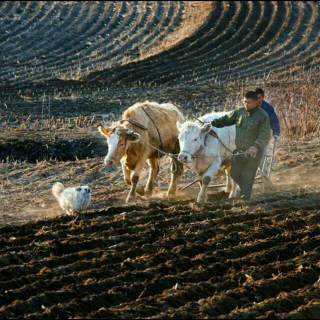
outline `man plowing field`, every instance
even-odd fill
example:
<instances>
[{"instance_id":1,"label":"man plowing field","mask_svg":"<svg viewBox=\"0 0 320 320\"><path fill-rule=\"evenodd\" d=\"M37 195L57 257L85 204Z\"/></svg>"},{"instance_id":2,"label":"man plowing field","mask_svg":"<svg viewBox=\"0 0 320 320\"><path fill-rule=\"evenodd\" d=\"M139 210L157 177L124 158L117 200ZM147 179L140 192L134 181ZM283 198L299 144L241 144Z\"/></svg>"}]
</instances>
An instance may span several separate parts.
<instances>
[{"instance_id":1,"label":"man plowing field","mask_svg":"<svg viewBox=\"0 0 320 320\"><path fill-rule=\"evenodd\" d=\"M258 97L256 91L249 91L245 93L244 102L244 107L239 108L230 112L224 116L211 122L212 126L219 128L226 126L236 125L236 138L235 140L236 148L233 152L233 156L231 164L231 177L240 186L240 198L243 200L250 200L255 176L261 160L263 156L264 150L268 144L270 139L270 122L268 114L262 109L258 107Z\"/></svg>"}]
</instances>

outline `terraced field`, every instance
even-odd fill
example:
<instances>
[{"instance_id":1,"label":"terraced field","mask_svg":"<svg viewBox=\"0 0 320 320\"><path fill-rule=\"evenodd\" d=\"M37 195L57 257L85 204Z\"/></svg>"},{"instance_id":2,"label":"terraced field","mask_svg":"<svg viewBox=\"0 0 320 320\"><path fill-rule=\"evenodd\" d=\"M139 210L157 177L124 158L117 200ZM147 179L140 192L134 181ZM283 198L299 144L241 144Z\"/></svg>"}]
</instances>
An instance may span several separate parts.
<instances>
[{"instance_id":1,"label":"terraced field","mask_svg":"<svg viewBox=\"0 0 320 320\"><path fill-rule=\"evenodd\" d=\"M289 1L285 2L241 1L235 2L223 1L206 4L207 15L199 28L194 30L189 37L183 38L187 33L178 32L187 16L187 12L201 12L201 2L189 4L183 1L109 2L101 1L91 2L55 1L51 2L39 1L9 2L3 1L0 5L1 13L0 40L1 64L0 81L4 84L57 79L100 80L108 84L131 84L136 83L176 85L197 85L241 79L260 79L274 73L281 77L295 67L309 68L319 66L320 56L319 42L320 7L318 2ZM178 44L168 50L164 45L175 36ZM146 59L153 52L158 53Z\"/></svg>"},{"instance_id":2,"label":"terraced field","mask_svg":"<svg viewBox=\"0 0 320 320\"><path fill-rule=\"evenodd\" d=\"M171 1L1 1L0 6L0 205L0 318L159 318L316 319L320 317L320 214L320 188L319 184L320 164L319 139L320 125L318 114L308 115L307 120L313 123L312 139L280 140L272 173L273 188L258 180L254 187L252 202L245 204L227 198L221 188L210 188L208 202L203 205L195 204L198 188L195 184L182 192L182 187L194 179L192 172L187 169L179 184L178 195L169 201L165 196L169 179L169 158L162 158L154 196L150 200L139 196L135 203L125 204L128 188L123 179L120 167L104 169L103 158L107 152L105 141L97 132L99 121L115 122L123 110L138 101L174 102L183 108L187 117L217 110L234 108L244 91L260 86L265 88L267 98L275 107L283 127L288 132L291 119L285 111L289 106L301 114L304 106L315 112L320 100L319 82L320 50L320 6L318 2L232 1L201 2ZM88 210L73 217L65 216L51 192L52 184L57 180L67 186L89 185L92 191L92 202ZM148 175L145 169L139 183L144 184ZM218 175L215 182L223 183L223 175ZM310 78L300 76L311 70Z\"/></svg>"},{"instance_id":3,"label":"terraced field","mask_svg":"<svg viewBox=\"0 0 320 320\"><path fill-rule=\"evenodd\" d=\"M215 83L246 79L254 80L263 78L274 72L280 77L289 72L291 67L302 67L319 66L319 2L313 2L258 2L226 2L214 2L212 14L207 23L196 34L169 51L164 52L141 62L111 70L91 74L84 79L104 80L108 83L128 84L139 81L152 84L166 84L171 86L178 85L193 84L202 85L211 82ZM150 68L158 72L149 73Z\"/></svg>"},{"instance_id":4,"label":"terraced field","mask_svg":"<svg viewBox=\"0 0 320 320\"><path fill-rule=\"evenodd\" d=\"M40 81L53 79L78 77L93 70L100 69L119 64L124 58L129 59L140 55L140 49L147 51L158 45L174 32L175 28L180 24L183 14L186 9L184 2L172 2L154 1L116 2L96 1L91 3L72 1L42 1L8 2L4 1L0 3L1 15L1 37L2 67L0 78L1 82L18 83L28 81Z\"/></svg>"}]
</instances>

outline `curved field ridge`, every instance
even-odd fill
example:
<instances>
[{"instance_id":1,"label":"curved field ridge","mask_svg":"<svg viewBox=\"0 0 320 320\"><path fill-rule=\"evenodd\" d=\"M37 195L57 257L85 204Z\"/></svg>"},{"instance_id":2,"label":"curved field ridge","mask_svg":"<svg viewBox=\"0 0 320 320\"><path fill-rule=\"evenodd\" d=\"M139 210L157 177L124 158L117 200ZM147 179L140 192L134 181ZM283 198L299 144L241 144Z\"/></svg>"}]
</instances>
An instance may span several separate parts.
<instances>
[{"instance_id":1,"label":"curved field ridge","mask_svg":"<svg viewBox=\"0 0 320 320\"><path fill-rule=\"evenodd\" d=\"M0 206L0 318L56 318L158 319L162 318L293 319L320 318L320 189L319 185L320 165L319 118L316 113L319 100L317 79L290 77L280 86L278 79L319 65L320 7L318 2L234 1L197 2L169 1L15 1L1 1L0 6ZM225 110L234 106L243 89L234 80L268 79L272 80L263 85L276 109L292 143L282 135L277 148L272 176L275 186L273 190L258 179L250 204L227 198L222 190L210 190L208 202L201 206L195 203L198 192L196 184L169 201L165 196L170 174L170 158L162 159L153 198L139 197L134 204L124 204L128 189L120 167L105 168L102 161L108 150L105 139L96 131L99 123L112 124L124 110L138 101L172 102L183 107L187 117L218 110L226 101ZM51 192L52 184L58 181L67 186L89 185L92 191L92 202L88 210L73 217L65 216ZM186 171L180 182L179 189L193 180L193 173ZM144 170L139 181L144 185L148 178L148 171ZM217 183L223 182L223 175L217 177ZM257 87L262 81L252 81Z\"/></svg>"},{"instance_id":2,"label":"curved field ridge","mask_svg":"<svg viewBox=\"0 0 320 320\"><path fill-rule=\"evenodd\" d=\"M0 82L18 82L76 78L93 70L101 70L111 66L121 64L139 57L141 48L145 51L149 51L170 36L181 23L186 7L183 1L176 2L166 1L136 1L130 2L112 1L42 1L8 2L4 1L0 5L0 57L1 61Z\"/></svg>"},{"instance_id":3,"label":"curved field ridge","mask_svg":"<svg viewBox=\"0 0 320 320\"><path fill-rule=\"evenodd\" d=\"M198 85L214 82L225 82L241 79L260 79L271 74L282 76L299 68L308 68L320 66L320 6L318 2L289 1L285 2L257 1L226 1L206 3L207 18L203 15L195 16L204 5L201 1L190 4L183 1L156 1L112 2L43 1L7 2L0 2L0 59L2 67L0 71L0 80L2 84L59 79L88 80L99 80L109 84L137 84ZM192 15L204 24L195 23L183 24L187 15ZM193 25L194 33L185 31ZM171 40L177 37L177 32L180 32L176 42Z\"/></svg>"},{"instance_id":4,"label":"curved field ridge","mask_svg":"<svg viewBox=\"0 0 320 320\"><path fill-rule=\"evenodd\" d=\"M75 219L66 216L16 227L12 226L0 229L1 236L0 265L0 318L67 318L71 317L94 318L104 317L117 318L244 318L271 317L277 318L306 317L312 313L319 313L319 250L320 246L319 225L319 194L288 195L284 193L275 197L265 196L264 200L255 200L256 209L248 211L245 207L217 200L200 209L189 204L189 200L172 203L165 201L153 201L146 205L110 207L82 214ZM267 204L270 208L262 209Z\"/></svg>"},{"instance_id":5,"label":"curved field ridge","mask_svg":"<svg viewBox=\"0 0 320 320\"><path fill-rule=\"evenodd\" d=\"M318 2L225 2L214 2L212 13L206 25L195 34L171 50L159 54L144 61L92 74L85 79L103 80L123 84L127 84L139 81L154 84L182 85L203 84L213 81L227 82L239 79L257 79L265 77L272 73L282 76L289 72L294 72L295 68L300 67L307 69L311 67L319 66L320 48L319 30L320 26L320 6Z\"/></svg>"}]
</instances>

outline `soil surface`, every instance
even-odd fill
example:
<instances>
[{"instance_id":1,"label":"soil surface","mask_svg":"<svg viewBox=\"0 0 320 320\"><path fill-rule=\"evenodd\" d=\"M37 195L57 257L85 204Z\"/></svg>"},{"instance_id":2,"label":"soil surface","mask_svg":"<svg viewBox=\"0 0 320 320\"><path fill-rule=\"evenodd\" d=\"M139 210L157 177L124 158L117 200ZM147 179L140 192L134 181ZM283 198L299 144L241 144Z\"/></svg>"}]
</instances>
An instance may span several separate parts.
<instances>
[{"instance_id":1,"label":"soil surface","mask_svg":"<svg viewBox=\"0 0 320 320\"><path fill-rule=\"evenodd\" d=\"M163 158L154 196L150 200L139 196L135 203L124 204L129 189L123 180L120 167L107 170L103 165L103 157L74 161L43 160L37 163L2 163L1 168L1 193L0 264L1 300L0 316L6 318L65 318L69 317L94 318L100 317L119 318L316 318L319 313L319 250L320 246L319 225L320 189L318 179L320 172L319 142L300 144L280 144L272 174L273 188L257 179L251 203L244 204L228 199L222 188L210 188L208 202L201 206L195 203L199 188L195 185L183 191L179 190L176 198L169 201L165 196L169 177L169 159ZM52 183L59 181L67 186L78 185L90 185L92 192L92 203L87 211L73 217L65 216L51 192ZM195 178L188 170L179 183L180 188ZM141 183L146 181L148 171L144 170ZM222 183L225 177L219 176L214 183Z\"/></svg>"},{"instance_id":2,"label":"soil surface","mask_svg":"<svg viewBox=\"0 0 320 320\"><path fill-rule=\"evenodd\" d=\"M0 60L3 66L0 76L0 318L150 318L316 319L320 317L320 150L320 141L279 141L269 184L258 174L250 203L244 203L228 198L223 188L213 187L226 181L220 172L209 189L208 201L202 205L195 203L199 189L197 184L180 190L196 178L188 168L180 180L177 196L169 200L166 195L170 177L170 158L162 157L154 194L150 199L138 196L134 203L125 204L129 188L123 179L120 165L110 168L103 167L103 159L108 150L105 139L96 131L99 124L115 122L126 108L139 101L171 102L181 106L187 118L234 107L234 101L250 84L237 86L232 80L264 77L272 71L278 74L280 79L292 61L310 66L319 63L319 4L315 2L214 2L203 24L184 39L181 30L192 9L200 11L200 2L151 2L3 1L0 5ZM89 185L92 192L92 202L86 211L71 217L63 212L51 192L52 185L58 181L67 186ZM160 47L171 37L177 37L177 43L167 51ZM156 50L157 54L144 59L138 45L146 51ZM146 166L138 184L145 185L148 173ZM263 87L269 92L282 82L276 82Z\"/></svg>"}]
</instances>

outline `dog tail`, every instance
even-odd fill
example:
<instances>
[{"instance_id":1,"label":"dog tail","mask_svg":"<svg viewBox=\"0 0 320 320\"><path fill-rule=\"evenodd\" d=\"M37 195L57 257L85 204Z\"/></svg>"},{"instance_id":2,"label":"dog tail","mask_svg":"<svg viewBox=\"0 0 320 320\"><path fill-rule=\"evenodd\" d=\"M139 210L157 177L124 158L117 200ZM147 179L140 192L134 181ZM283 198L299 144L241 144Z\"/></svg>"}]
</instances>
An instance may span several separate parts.
<instances>
[{"instance_id":1,"label":"dog tail","mask_svg":"<svg viewBox=\"0 0 320 320\"><path fill-rule=\"evenodd\" d=\"M53 185L52 189L52 193L56 198L60 198L59 197L61 193L64 189L64 187L62 183L58 182L57 182Z\"/></svg>"}]
</instances>

